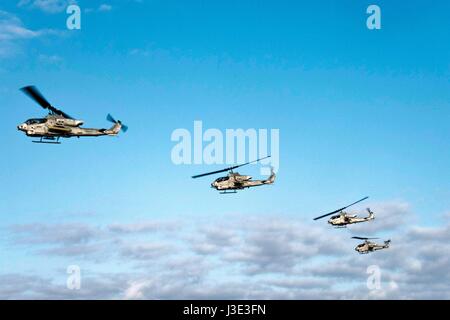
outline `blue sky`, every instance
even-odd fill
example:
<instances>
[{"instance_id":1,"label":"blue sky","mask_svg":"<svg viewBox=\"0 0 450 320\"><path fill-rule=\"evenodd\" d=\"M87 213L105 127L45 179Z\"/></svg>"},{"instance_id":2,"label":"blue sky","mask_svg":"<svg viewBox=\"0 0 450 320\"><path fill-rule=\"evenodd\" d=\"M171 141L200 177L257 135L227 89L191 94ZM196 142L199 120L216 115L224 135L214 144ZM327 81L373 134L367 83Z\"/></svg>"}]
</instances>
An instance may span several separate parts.
<instances>
[{"instance_id":1,"label":"blue sky","mask_svg":"<svg viewBox=\"0 0 450 320\"><path fill-rule=\"evenodd\" d=\"M450 159L449 20L450 4L442 0L430 6L426 1L374 1L382 9L382 30L370 31L366 27L368 1L279 1L275 3L255 1L77 1L82 10L82 29L73 31L65 29L65 1L39 0L2 2L0 21L0 91L2 99L3 149L1 164L0 206L2 237L0 241L1 273L30 272L30 265L37 266L36 275L53 278L69 263L68 255L48 258L32 244L21 247L10 226L70 224L104 225L137 223L141 221L183 220L194 224L230 216L267 216L309 223L312 217L368 195L374 208L388 204L407 205L409 217L403 223L420 227L441 228L445 214L450 210ZM172 131L178 128L193 130L194 120L202 120L204 128L275 128L280 130L280 165L277 184L224 197L210 190L210 178L191 180L190 175L220 167L201 165L175 166L170 159ZM15 128L26 119L46 114L17 89L30 84L36 85L53 104L75 117L85 120L88 127L107 127L106 114L111 113L130 127L127 133L116 138L70 139L58 146L33 144ZM239 170L255 176L259 175L258 165ZM105 267L90 261L89 268L105 271ZM20 32L7 26L21 27Z\"/></svg>"}]
</instances>

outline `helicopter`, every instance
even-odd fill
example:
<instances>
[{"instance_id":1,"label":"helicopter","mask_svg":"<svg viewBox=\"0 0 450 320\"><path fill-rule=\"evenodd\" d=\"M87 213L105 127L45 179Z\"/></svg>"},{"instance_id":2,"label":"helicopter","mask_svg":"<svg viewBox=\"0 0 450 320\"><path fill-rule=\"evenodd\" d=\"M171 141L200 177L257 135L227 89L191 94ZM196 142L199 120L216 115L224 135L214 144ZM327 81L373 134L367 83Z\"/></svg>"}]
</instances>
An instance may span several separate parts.
<instances>
[{"instance_id":1,"label":"helicopter","mask_svg":"<svg viewBox=\"0 0 450 320\"><path fill-rule=\"evenodd\" d=\"M369 221L374 219L374 213L368 207L367 210L369 215L366 217L359 217L356 215L350 215L343 211L347 208L365 200L369 197L365 197L347 206L326 214L318 217L314 218L315 221L320 219L336 213L340 213L339 214L332 216L328 221L329 224L336 227L345 227L349 224L353 224L358 223Z\"/></svg>"},{"instance_id":2,"label":"helicopter","mask_svg":"<svg viewBox=\"0 0 450 320\"><path fill-rule=\"evenodd\" d=\"M377 244L373 242L372 242L368 240L375 239L380 239L378 238L357 237L352 237L352 239L355 239L364 240L364 243L360 244L355 247L355 251L356 251L361 254L367 254L370 252L376 251L389 248L391 241L392 240L388 240L384 241L384 244Z\"/></svg>"},{"instance_id":3,"label":"helicopter","mask_svg":"<svg viewBox=\"0 0 450 320\"><path fill-rule=\"evenodd\" d=\"M49 114L44 118L37 118L29 119L17 127L19 131L25 132L26 136L41 138L38 140L33 140L34 143L41 143L60 144L59 139L64 138L88 136L90 137L97 136L117 136L120 130L126 132L128 127L120 121L116 121L109 113L106 119L114 124L110 129L81 128L84 122L73 118L64 112L51 105L44 97L35 86L27 86L20 89L23 92L43 108L48 110Z\"/></svg>"},{"instance_id":4,"label":"helicopter","mask_svg":"<svg viewBox=\"0 0 450 320\"><path fill-rule=\"evenodd\" d=\"M237 172L233 172L234 169L253 163L257 162L264 159L271 157L266 155L266 157L242 164L219 170L207 173L191 176L195 179L209 175L230 171L227 176L218 178L211 183L211 187L217 189L222 194L237 193L237 190L241 190L247 188L269 184L273 184L276 176L274 172L273 168L271 168L271 175L265 180L252 180L252 177L247 175L242 175Z\"/></svg>"}]
</instances>

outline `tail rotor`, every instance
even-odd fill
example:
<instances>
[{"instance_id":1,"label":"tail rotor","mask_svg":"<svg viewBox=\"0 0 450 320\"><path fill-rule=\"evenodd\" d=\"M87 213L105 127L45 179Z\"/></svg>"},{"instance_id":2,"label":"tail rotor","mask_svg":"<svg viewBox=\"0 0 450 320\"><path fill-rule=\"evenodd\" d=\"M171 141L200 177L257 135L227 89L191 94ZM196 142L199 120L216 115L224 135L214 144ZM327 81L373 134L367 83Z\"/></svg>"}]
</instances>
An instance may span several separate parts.
<instances>
[{"instance_id":1,"label":"tail rotor","mask_svg":"<svg viewBox=\"0 0 450 320\"><path fill-rule=\"evenodd\" d=\"M110 114L108 114L106 118L108 121L113 123L117 125L120 125L120 128L124 133L128 130L128 126L124 125L120 120L115 120L114 117Z\"/></svg>"}]
</instances>

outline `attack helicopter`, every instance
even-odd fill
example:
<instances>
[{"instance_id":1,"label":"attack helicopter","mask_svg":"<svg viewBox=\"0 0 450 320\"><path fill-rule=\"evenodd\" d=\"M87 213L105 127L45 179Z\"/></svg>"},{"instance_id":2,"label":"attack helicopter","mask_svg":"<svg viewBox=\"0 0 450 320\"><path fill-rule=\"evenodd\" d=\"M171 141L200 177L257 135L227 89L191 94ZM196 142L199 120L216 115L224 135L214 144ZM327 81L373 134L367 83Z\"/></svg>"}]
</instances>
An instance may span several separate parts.
<instances>
[{"instance_id":1,"label":"attack helicopter","mask_svg":"<svg viewBox=\"0 0 450 320\"><path fill-rule=\"evenodd\" d=\"M355 251L356 251L361 254L367 254L370 252L372 252L380 250L389 248L391 241L392 240L388 240L384 241L384 244L377 244L373 242L372 242L368 240L375 239L380 239L378 238L357 237L356 236L351 238L354 239L364 240L364 243L360 244L355 247Z\"/></svg>"},{"instance_id":2,"label":"attack helicopter","mask_svg":"<svg viewBox=\"0 0 450 320\"><path fill-rule=\"evenodd\" d=\"M44 97L35 86L27 86L20 89L24 93L37 103L43 108L48 110L49 114L44 118L39 118L29 119L17 127L19 131L25 132L26 136L41 138L38 140L33 140L34 143L41 143L60 144L59 139L61 138L106 136L117 136L120 130L126 132L128 127L120 121L116 121L109 113L106 119L114 124L110 129L82 128L84 122L73 118L66 113L52 106Z\"/></svg>"},{"instance_id":3,"label":"attack helicopter","mask_svg":"<svg viewBox=\"0 0 450 320\"><path fill-rule=\"evenodd\" d=\"M218 178L211 183L211 187L217 189L222 194L237 193L237 190L241 190L247 188L264 185L273 184L275 180L276 176L274 172L273 168L271 168L271 175L267 179L263 180L252 180L252 177L247 175L242 175L237 172L232 171L235 169L249 164L257 162L270 157L269 156L252 161L242 164L219 170L215 171L192 176L194 179L223 172L229 171L227 176Z\"/></svg>"},{"instance_id":4,"label":"attack helicopter","mask_svg":"<svg viewBox=\"0 0 450 320\"><path fill-rule=\"evenodd\" d=\"M369 212L367 217L359 217L356 215L350 215L344 211L346 209L358 203L368 199L368 197L364 197L364 198L357 201L347 206L326 214L318 217L314 218L314 220L318 220L336 213L340 213L333 216L327 221L330 225L340 228L348 226L346 225L369 221L374 219L374 214L369 208L365 209Z\"/></svg>"}]
</instances>

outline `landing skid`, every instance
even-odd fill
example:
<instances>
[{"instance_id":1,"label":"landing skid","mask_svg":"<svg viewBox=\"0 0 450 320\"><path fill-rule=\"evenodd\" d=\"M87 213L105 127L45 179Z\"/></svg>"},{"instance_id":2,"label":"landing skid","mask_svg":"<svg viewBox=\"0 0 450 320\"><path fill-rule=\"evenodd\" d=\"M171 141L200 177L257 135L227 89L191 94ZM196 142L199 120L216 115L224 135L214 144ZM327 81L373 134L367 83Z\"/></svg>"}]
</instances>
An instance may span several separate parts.
<instances>
[{"instance_id":1,"label":"landing skid","mask_svg":"<svg viewBox=\"0 0 450 320\"><path fill-rule=\"evenodd\" d=\"M45 138L41 137L40 140L35 140L31 141L34 143L51 144L61 144L61 142L59 142L59 138L60 137L56 138L56 140L57 141L44 141L47 140L55 140L55 139L55 138Z\"/></svg>"},{"instance_id":2,"label":"landing skid","mask_svg":"<svg viewBox=\"0 0 450 320\"><path fill-rule=\"evenodd\" d=\"M220 192L220 194L234 194L238 192L236 191L230 191L226 192L228 191L222 191L224 192Z\"/></svg>"},{"instance_id":3,"label":"landing skid","mask_svg":"<svg viewBox=\"0 0 450 320\"><path fill-rule=\"evenodd\" d=\"M46 144L61 144L61 142L57 142L41 141L32 141L33 143Z\"/></svg>"}]
</instances>

